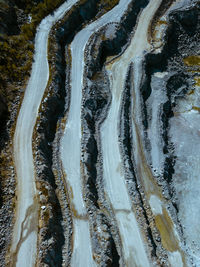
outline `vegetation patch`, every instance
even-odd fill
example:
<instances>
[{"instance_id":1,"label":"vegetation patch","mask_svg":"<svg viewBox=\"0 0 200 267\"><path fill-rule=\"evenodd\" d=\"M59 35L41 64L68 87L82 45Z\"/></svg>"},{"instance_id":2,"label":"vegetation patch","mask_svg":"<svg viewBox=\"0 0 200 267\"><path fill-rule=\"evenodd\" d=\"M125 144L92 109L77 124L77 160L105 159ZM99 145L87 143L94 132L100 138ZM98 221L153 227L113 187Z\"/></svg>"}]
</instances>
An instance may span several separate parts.
<instances>
[{"instance_id":1,"label":"vegetation patch","mask_svg":"<svg viewBox=\"0 0 200 267\"><path fill-rule=\"evenodd\" d=\"M183 60L185 64L185 65L190 66L200 66L200 57L199 55L195 56L197 55L193 55L189 56L183 59Z\"/></svg>"},{"instance_id":2,"label":"vegetation patch","mask_svg":"<svg viewBox=\"0 0 200 267\"><path fill-rule=\"evenodd\" d=\"M21 87L27 79L29 77L33 58L34 46L34 40L36 28L42 19L65 1L61 0L46 0L42 2L38 3L35 1L22 0L20 1L16 1L16 5L14 7L16 11L23 10L23 15L26 19L25 23L19 26L20 30L19 33L17 32L10 35L9 32L5 33L0 33L0 95L4 97L9 107L15 98L20 85ZM5 11L10 6L4 6ZM17 18L16 23L19 23L20 18ZM10 0L10 1L12 5L12 1Z\"/></svg>"}]
</instances>

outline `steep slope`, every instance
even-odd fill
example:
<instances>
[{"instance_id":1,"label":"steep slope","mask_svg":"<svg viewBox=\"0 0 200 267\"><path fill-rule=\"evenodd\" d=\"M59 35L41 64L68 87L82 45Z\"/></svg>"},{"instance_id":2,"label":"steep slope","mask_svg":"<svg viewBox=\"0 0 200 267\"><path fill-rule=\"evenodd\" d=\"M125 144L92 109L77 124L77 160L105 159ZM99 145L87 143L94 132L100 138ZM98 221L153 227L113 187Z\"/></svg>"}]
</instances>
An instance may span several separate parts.
<instances>
[{"instance_id":1,"label":"steep slope","mask_svg":"<svg viewBox=\"0 0 200 267\"><path fill-rule=\"evenodd\" d=\"M16 220L13 235L13 240L10 251L13 263L17 266L32 266L36 261L37 248L38 208L39 210L34 174L34 169L32 151L32 138L33 130L37 116L38 109L49 78L49 72L47 58L47 49L48 35L52 25L66 13L76 1L73 0L64 4L52 15L50 15L43 20L39 25L35 40L35 53L34 62L31 75L24 97L17 121L14 139L14 147L15 165L18 179L17 182L17 197Z\"/></svg>"},{"instance_id":2,"label":"steep slope","mask_svg":"<svg viewBox=\"0 0 200 267\"><path fill-rule=\"evenodd\" d=\"M198 0L79 0L68 0L56 10L59 1L10 1L6 3L2 0L0 4L0 37L2 41L0 63L1 71L0 102L0 117L2 121L0 147L1 178L0 197L0 254L2 266L145 266L198 266L200 261L198 233L199 209L199 155L199 46L200 12ZM32 60L33 39L35 43L33 63ZM50 10L55 12L41 20ZM12 13L13 19L8 21L7 16ZM9 27L16 20L16 28ZM6 90L12 79L12 86ZM26 79L28 85L23 89ZM6 78L9 73L10 79Z\"/></svg>"}]
</instances>

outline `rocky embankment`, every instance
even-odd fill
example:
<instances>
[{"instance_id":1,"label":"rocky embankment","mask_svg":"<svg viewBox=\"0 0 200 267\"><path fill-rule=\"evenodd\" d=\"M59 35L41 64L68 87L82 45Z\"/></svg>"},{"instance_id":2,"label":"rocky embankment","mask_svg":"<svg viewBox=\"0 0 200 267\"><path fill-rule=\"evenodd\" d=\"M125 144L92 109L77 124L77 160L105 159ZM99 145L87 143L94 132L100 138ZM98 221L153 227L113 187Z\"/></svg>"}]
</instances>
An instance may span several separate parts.
<instances>
[{"instance_id":1,"label":"rocky embankment","mask_svg":"<svg viewBox=\"0 0 200 267\"><path fill-rule=\"evenodd\" d=\"M18 56L19 60L30 74L30 79L27 75L18 77L10 76L5 70L0 76L4 85L0 92L0 114L1 124L0 141L1 157L0 204L1 266L128 266L166 266L179 267L200 266L200 244L198 236L199 212L199 169L200 77L200 57L199 53L200 15L199 0L112 0L67 0L58 8L59 3L37 3L25 6L19 1L0 4L0 37L2 41L8 39L2 49L12 58L13 49L10 44L23 36L28 52L35 36L34 60L31 73L28 61L32 60L32 53L27 54L27 59ZM6 91L12 79L15 90L11 87L11 95ZM0 58L0 63L5 64L5 56ZM54 13L44 18L53 9ZM42 11L45 5L48 11ZM12 15L12 20L7 19Z\"/></svg>"}]
</instances>

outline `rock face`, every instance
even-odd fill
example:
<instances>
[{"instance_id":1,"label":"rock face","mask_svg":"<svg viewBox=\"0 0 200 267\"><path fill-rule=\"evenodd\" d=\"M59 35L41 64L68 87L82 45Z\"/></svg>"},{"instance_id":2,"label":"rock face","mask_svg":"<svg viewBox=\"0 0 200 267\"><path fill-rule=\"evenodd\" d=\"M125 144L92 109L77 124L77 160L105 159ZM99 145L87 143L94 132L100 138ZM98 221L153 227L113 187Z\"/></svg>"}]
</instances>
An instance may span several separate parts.
<instances>
[{"instance_id":1,"label":"rock face","mask_svg":"<svg viewBox=\"0 0 200 267\"><path fill-rule=\"evenodd\" d=\"M1 169L0 193L1 255L2 266L18 266L22 263L27 266L67 266L174 266L200 266L199 215L200 194L199 165L200 137L199 133L200 65L200 15L199 0L122 0L118 1L96 0L70 0L39 24L36 34L48 34L49 38L42 49L48 46L48 52L46 56L47 70L42 71L40 57L34 57L35 66L30 74L30 81L35 77L35 85L40 79L41 75L48 78L48 84L44 88L32 87L33 97L16 93L15 102L5 94L8 80L5 79L4 88L0 93L0 113L1 127L0 131ZM53 3L36 1L29 7L26 1L16 1L0 2L0 37L20 35L30 17L26 10L37 10L37 6L45 4L49 11L53 8ZM21 101L25 112L30 110L37 119L30 127L32 132L23 133L25 145L18 150L33 155L33 161L24 166L23 162L17 160L16 149L16 132L23 123L23 116L17 113L17 106ZM34 185L34 190L29 190L23 195L23 178L15 174L15 169L31 169L33 165L33 175L27 175L28 183ZM21 211L23 202L22 195L34 203L28 207L24 218L20 218L23 223L19 225L16 216L24 217ZM31 255L32 264L24 252L28 246L37 248ZM32 135L32 145L25 141ZM43 93L42 102L37 95L41 94L41 89ZM5 156L14 153L13 160ZM33 27L32 37L26 41L31 42L35 31ZM54 19L60 11L60 20ZM39 73L33 77L34 68ZM13 253L13 244L17 245ZM5 61L0 57L0 63ZM17 229L21 229L20 236Z\"/></svg>"}]
</instances>

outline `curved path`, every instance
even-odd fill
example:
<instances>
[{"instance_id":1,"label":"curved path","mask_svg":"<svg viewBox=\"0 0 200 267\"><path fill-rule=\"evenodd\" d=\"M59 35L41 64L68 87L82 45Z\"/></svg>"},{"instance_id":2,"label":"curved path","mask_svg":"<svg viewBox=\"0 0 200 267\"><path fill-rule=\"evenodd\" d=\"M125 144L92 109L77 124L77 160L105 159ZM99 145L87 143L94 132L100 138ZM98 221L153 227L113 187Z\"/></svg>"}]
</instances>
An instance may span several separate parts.
<instances>
[{"instance_id":1,"label":"curved path","mask_svg":"<svg viewBox=\"0 0 200 267\"><path fill-rule=\"evenodd\" d=\"M155 219L155 223L158 230L160 234L162 244L167 253L168 257L168 262L169 266L185 266L185 257L181 247L181 244L177 230L170 213L168 209L169 204L163 196L161 189L157 184L154 177L152 173L152 169L149 167L145 153L145 147L143 138L142 115L141 87L143 76L143 57L133 60L133 86L131 102L132 133L133 135L134 156L136 169L145 193L146 199L150 206ZM152 122L153 124L155 119L156 105L157 105L164 100L157 94L155 95L153 91L151 95L157 103L153 103L152 114ZM153 79L163 77L167 74L164 71L163 73L155 72ZM177 0L173 4L169 9L165 11L165 16L171 10L175 8L176 4L181 1ZM155 47L154 53L159 53L160 49L159 41L155 41L159 43L155 46L154 42L154 49ZM165 28L160 29L161 36L165 30ZM154 151L153 156L156 156L155 150ZM155 160L159 162L160 158ZM152 147L155 144L151 143ZM146 48L145 51L150 50ZM160 43L163 41L160 39ZM165 97L164 93L162 97ZM154 141L154 137L151 141ZM157 145L159 140L157 139ZM155 147L153 149L158 149ZM155 127L155 124L152 126Z\"/></svg>"},{"instance_id":2,"label":"curved path","mask_svg":"<svg viewBox=\"0 0 200 267\"><path fill-rule=\"evenodd\" d=\"M71 95L70 108L68 116L64 135L61 141L61 158L63 163L63 167L66 174L66 180L73 193L73 199L71 199L71 206L74 211L73 221L74 229L74 245L72 255L72 260L71 265L75 267L82 266L96 266L92 256L92 251L90 239L89 224L87 217L87 210L83 198L81 173L80 169L81 151L81 104L83 83L84 65L84 53L87 42L92 34L108 23L113 22L119 22L127 7L131 0L121 0L117 6L97 20L85 28L76 35L71 45L72 64L71 75Z\"/></svg>"},{"instance_id":3,"label":"curved path","mask_svg":"<svg viewBox=\"0 0 200 267\"><path fill-rule=\"evenodd\" d=\"M11 257L13 260L12 266L26 267L35 265L37 250L38 213L39 204L38 206L36 187L35 184L34 167L32 151L32 138L33 130L37 117L39 108L49 77L49 68L47 58L47 54L48 36L51 28L55 22L63 17L64 15L78 0L69 0L62 5L52 14L43 19L37 29L35 40L35 52L34 61L30 78L25 92L24 97L18 117L14 137L14 157L17 176L17 192L16 217L16 221L14 227L12 244L10 249Z\"/></svg>"},{"instance_id":4,"label":"curved path","mask_svg":"<svg viewBox=\"0 0 200 267\"><path fill-rule=\"evenodd\" d=\"M119 142L119 125L120 106L122 99L122 95L125 84L126 76L131 62L133 62L135 68L134 77L135 87L139 81L140 83L140 69L139 67L143 59L144 53L151 48L150 44L148 42L148 28L155 13L161 2L161 0L151 0L147 7L144 9L139 18L135 33L127 50L113 63L108 64L106 68L110 79L112 95L112 101L108 115L101 128L101 137L103 156L103 173L105 184L105 188L115 213L121 237L125 261L127 267L138 266L142 266L146 267L151 265L146 252L145 243L142 236L140 228L136 220L134 213L132 209L132 205L125 182L124 172L120 153Z\"/></svg>"}]
</instances>

